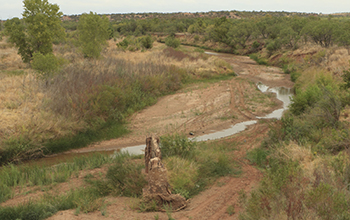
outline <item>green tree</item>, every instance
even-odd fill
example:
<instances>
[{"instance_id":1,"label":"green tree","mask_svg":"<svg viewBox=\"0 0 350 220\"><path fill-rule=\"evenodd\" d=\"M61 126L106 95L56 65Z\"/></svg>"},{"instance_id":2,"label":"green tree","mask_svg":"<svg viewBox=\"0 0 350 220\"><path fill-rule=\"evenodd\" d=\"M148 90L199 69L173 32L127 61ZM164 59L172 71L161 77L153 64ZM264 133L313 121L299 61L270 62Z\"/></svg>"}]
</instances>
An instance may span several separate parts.
<instances>
[{"instance_id":1,"label":"green tree","mask_svg":"<svg viewBox=\"0 0 350 220\"><path fill-rule=\"evenodd\" d=\"M229 22L226 17L222 17L218 19L214 25L214 27L211 33L210 34L210 38L215 41L218 42L224 43L229 45L228 40L229 42L228 37L227 35L231 24Z\"/></svg>"},{"instance_id":2,"label":"green tree","mask_svg":"<svg viewBox=\"0 0 350 220\"><path fill-rule=\"evenodd\" d=\"M24 62L29 62L31 59L33 55L33 51L31 46L30 46L28 38L25 33L26 28L25 27L24 22L22 21L18 18L13 18L5 22L5 30L4 34L9 36L9 42L15 44L18 49L18 54L20 54Z\"/></svg>"},{"instance_id":3,"label":"green tree","mask_svg":"<svg viewBox=\"0 0 350 220\"><path fill-rule=\"evenodd\" d=\"M109 37L109 31L108 33L109 23L108 18L105 16L101 17L95 13L91 12L88 14L85 13L80 17L78 26L79 38L79 42L81 46L83 54L87 58L98 58L103 48L107 44L107 40Z\"/></svg>"},{"instance_id":4,"label":"green tree","mask_svg":"<svg viewBox=\"0 0 350 220\"><path fill-rule=\"evenodd\" d=\"M5 31L11 42L15 44L19 49L18 53L21 55L24 62L30 62L34 52L42 53L44 55L53 52L52 43L55 38L58 39L64 38L65 34L64 29L61 25L60 17L63 15L59 10L59 6L56 4L51 4L46 0L23 0L24 7L23 18L23 24L18 18L14 18L6 22L5 27Z\"/></svg>"},{"instance_id":5,"label":"green tree","mask_svg":"<svg viewBox=\"0 0 350 220\"><path fill-rule=\"evenodd\" d=\"M255 28L254 24L251 21L247 20L243 20L245 21L240 21L236 24L232 26L231 27L228 33L229 38L233 41L234 44L237 44L244 48L246 47L246 43L248 40L252 35L255 29Z\"/></svg>"},{"instance_id":6,"label":"green tree","mask_svg":"<svg viewBox=\"0 0 350 220\"><path fill-rule=\"evenodd\" d=\"M192 34L194 33L198 34L202 34L204 33L207 26L207 25L203 20L203 19L199 18L201 19L199 19L193 24L189 26L187 31Z\"/></svg>"},{"instance_id":7,"label":"green tree","mask_svg":"<svg viewBox=\"0 0 350 220\"><path fill-rule=\"evenodd\" d=\"M339 45L344 46L349 46L350 44L350 21L345 21L347 22L343 22L339 23L339 27L337 32L336 33L336 40Z\"/></svg>"},{"instance_id":8,"label":"green tree","mask_svg":"<svg viewBox=\"0 0 350 220\"><path fill-rule=\"evenodd\" d=\"M312 21L307 24L304 28L304 33L308 36L317 44L318 44L323 47L327 47L331 46L334 42L336 34L337 33L339 32L339 23L330 19L326 20L318 20Z\"/></svg>"}]
</instances>

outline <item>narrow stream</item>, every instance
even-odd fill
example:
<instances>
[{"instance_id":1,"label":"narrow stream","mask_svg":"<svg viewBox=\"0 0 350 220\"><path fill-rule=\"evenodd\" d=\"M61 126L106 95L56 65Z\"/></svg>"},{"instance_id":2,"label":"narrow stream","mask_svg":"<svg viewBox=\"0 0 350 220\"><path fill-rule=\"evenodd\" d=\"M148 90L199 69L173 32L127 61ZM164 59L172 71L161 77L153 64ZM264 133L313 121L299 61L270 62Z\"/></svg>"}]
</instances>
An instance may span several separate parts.
<instances>
[{"instance_id":1,"label":"narrow stream","mask_svg":"<svg viewBox=\"0 0 350 220\"><path fill-rule=\"evenodd\" d=\"M264 93L269 92L276 93L277 99L283 102L283 107L274 111L271 113L263 117L255 117L258 119L281 119L283 112L287 109L290 104L290 99L293 94L293 89L289 88L282 87L270 88L262 83L258 83L257 86L260 91ZM231 126L231 128L196 137L189 139L199 141L205 141L218 139L230 136L238 133L245 130L247 126L252 125L257 123L257 120L252 120L248 121L242 122ZM144 154L143 150L145 149L145 145L139 145L137 146L127 147L120 150L120 152L128 152L131 154Z\"/></svg>"}]
</instances>

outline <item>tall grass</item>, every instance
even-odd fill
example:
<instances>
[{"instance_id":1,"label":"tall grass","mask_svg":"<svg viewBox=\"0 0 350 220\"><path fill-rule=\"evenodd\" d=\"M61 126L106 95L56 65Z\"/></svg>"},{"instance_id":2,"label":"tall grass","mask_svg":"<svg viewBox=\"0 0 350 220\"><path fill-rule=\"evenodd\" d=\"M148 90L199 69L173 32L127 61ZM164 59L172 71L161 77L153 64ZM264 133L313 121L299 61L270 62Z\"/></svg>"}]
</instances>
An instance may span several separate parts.
<instances>
[{"instance_id":1,"label":"tall grass","mask_svg":"<svg viewBox=\"0 0 350 220\"><path fill-rule=\"evenodd\" d=\"M85 62L81 64L70 65L48 81L49 85L43 85L43 89L49 96L51 100L48 105L50 108L59 114L72 115L92 123L96 123L100 120L116 119L120 121L130 114L147 106L154 103L157 96L166 94L175 91L181 87L183 81L186 77L186 72L175 67L147 62L138 63L128 62L122 59L118 59L108 58L108 59L94 63Z\"/></svg>"}]
</instances>

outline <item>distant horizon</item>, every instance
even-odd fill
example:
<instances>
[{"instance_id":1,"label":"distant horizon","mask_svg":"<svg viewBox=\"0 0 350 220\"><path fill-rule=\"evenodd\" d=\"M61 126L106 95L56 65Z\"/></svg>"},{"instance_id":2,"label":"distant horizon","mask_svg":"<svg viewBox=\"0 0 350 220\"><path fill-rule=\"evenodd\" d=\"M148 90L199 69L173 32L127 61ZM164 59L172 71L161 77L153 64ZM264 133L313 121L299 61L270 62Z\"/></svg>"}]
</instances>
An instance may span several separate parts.
<instances>
[{"instance_id":1,"label":"distant horizon","mask_svg":"<svg viewBox=\"0 0 350 220\"><path fill-rule=\"evenodd\" d=\"M262 10L258 11L254 10L249 11L247 10L212 10L208 11L198 11L194 12L188 11L160 12L119 12L113 13L115 12L105 13L100 13L94 12L92 13L96 13L100 15L105 15L120 14L124 15L129 14L168 14L187 13L193 13L191 14L200 13L219 12L231 12L235 11L240 12L263 12L270 13L268 12L292 13L311 14L326 15L345 14L350 14L350 12L343 12L325 13L309 12L289 11L266 11ZM85 12L78 14L64 14L62 11L64 17L65 16L79 16L85 13L91 13L89 12ZM6 19L1 19L1 17L0 16L0 20L5 21L9 19L16 18L14 17ZM21 16L17 18L20 18L21 20L22 16Z\"/></svg>"},{"instance_id":2,"label":"distant horizon","mask_svg":"<svg viewBox=\"0 0 350 220\"><path fill-rule=\"evenodd\" d=\"M236 1L238 0L216 0L215 2L207 0L174 0L170 2L162 0L131 0L127 1L113 0L49 0L49 3L56 4L60 7L60 12L67 16L80 15L91 11L98 14L123 14L164 13L204 13L212 11L217 12L221 11L260 12L278 12L301 13L328 14L350 13L350 1L346 0L319 0L316 4L314 0L294 0L294 2L277 0L266 0L263 2L258 2L254 0ZM22 18L22 14L24 10L22 0L0 0L0 20L6 20L15 17Z\"/></svg>"}]
</instances>

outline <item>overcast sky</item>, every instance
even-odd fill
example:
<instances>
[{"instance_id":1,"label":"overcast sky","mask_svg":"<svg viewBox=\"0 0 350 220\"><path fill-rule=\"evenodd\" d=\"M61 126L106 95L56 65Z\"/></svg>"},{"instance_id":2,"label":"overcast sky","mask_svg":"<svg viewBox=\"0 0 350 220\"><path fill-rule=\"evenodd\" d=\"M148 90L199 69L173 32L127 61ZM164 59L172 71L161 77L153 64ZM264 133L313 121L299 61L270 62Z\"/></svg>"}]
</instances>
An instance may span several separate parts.
<instances>
[{"instance_id":1,"label":"overcast sky","mask_svg":"<svg viewBox=\"0 0 350 220\"><path fill-rule=\"evenodd\" d=\"M60 11L67 15L87 13L91 11L99 14L150 12L196 12L219 11L223 10L228 11L234 10L243 11L261 11L259 10L268 11L306 12L311 12L327 14L329 13L350 12L350 0L266 0L262 1L256 0L49 0L50 3L58 4L60 8ZM23 12L23 0L0 0L0 19L4 20L15 17L21 17L21 13Z\"/></svg>"}]
</instances>

